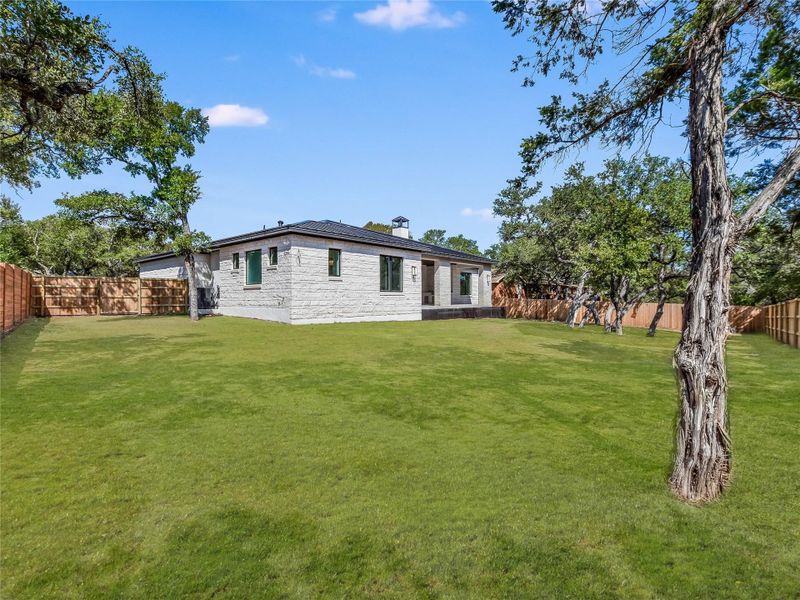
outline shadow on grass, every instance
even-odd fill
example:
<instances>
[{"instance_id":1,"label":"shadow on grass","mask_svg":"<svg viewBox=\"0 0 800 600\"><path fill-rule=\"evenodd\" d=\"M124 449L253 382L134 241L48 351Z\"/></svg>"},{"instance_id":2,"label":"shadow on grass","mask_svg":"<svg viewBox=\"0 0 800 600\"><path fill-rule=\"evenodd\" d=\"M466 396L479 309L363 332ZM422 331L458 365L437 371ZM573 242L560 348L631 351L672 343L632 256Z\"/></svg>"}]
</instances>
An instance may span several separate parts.
<instances>
[{"instance_id":1,"label":"shadow on grass","mask_svg":"<svg viewBox=\"0 0 800 600\"><path fill-rule=\"evenodd\" d=\"M15 389L18 385L20 376L36 344L37 339L50 320L45 318L32 318L21 324L12 332L3 338L0 344L0 356L2 360L2 388L5 393Z\"/></svg>"}]
</instances>

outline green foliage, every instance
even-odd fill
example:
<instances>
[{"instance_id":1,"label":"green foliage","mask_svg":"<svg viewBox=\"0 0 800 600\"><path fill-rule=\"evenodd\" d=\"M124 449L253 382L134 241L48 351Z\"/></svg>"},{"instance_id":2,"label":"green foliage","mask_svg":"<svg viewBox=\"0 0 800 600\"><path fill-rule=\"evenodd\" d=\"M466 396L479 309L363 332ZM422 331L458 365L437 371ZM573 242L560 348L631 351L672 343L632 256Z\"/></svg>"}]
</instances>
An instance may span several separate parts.
<instances>
[{"instance_id":1,"label":"green foliage","mask_svg":"<svg viewBox=\"0 0 800 600\"><path fill-rule=\"evenodd\" d=\"M392 234L392 229L391 225L383 223L378 222L368 221L363 227L366 229L383 233Z\"/></svg>"},{"instance_id":2,"label":"green foliage","mask_svg":"<svg viewBox=\"0 0 800 600\"><path fill-rule=\"evenodd\" d=\"M176 255L185 255L205 249L209 241L208 236L189 227L188 214L191 207L200 197L199 173L180 161L193 156L196 143L202 143L208 131L208 122L197 109L186 109L174 102L163 101L153 116L144 122L133 116L118 122L97 141L97 149L103 151L106 161L119 161L132 176L144 176L154 187L149 195L126 195L100 190L58 200L57 204L67 209L71 215L80 220L111 223L135 230L145 231L157 241L168 245Z\"/></svg>"},{"instance_id":3,"label":"green foliage","mask_svg":"<svg viewBox=\"0 0 800 600\"><path fill-rule=\"evenodd\" d=\"M688 199L691 187L679 164L660 157L646 156L639 160L614 159L605 162L603 172L587 176L581 163L568 167L562 184L553 188L549 196L535 200L542 186L528 187L524 179L511 180L495 201L494 212L503 219L500 228L500 265L510 280L520 283L531 291L541 290L550 285L575 284L584 276L596 291L609 291L614 285L614 280L625 277L629 288L644 289L656 283L660 275L672 277L684 267L687 259L689 230Z\"/></svg>"},{"instance_id":4,"label":"green foliage","mask_svg":"<svg viewBox=\"0 0 800 600\"><path fill-rule=\"evenodd\" d=\"M446 237L446 231L442 229L430 229L423 234L419 241L471 254L480 255L481 253L477 241L467 238L462 234Z\"/></svg>"},{"instance_id":5,"label":"green foliage","mask_svg":"<svg viewBox=\"0 0 800 600\"><path fill-rule=\"evenodd\" d=\"M676 0L647 4L634 0L588 3L583 0L494 0L493 6L513 35L526 35L534 50L517 57L512 69L525 72L524 84L531 86L554 73L576 85L587 82L594 66L609 51L629 62L616 79L602 79L588 92L574 91L570 102L558 95L539 110L544 130L523 140L521 150L526 175L535 174L548 159L565 155L597 136L603 144L626 147L636 143L648 144L654 128L662 122L665 104L687 100L692 70L697 64L693 53L713 22L725 37L726 78L723 84L728 91L727 150L732 154L781 147L798 140L798 115L800 111L800 4L795 0L773 0L747 3Z\"/></svg>"},{"instance_id":6,"label":"green foliage","mask_svg":"<svg viewBox=\"0 0 800 600\"><path fill-rule=\"evenodd\" d=\"M736 490L704 511L677 505L664 488L665 473L672 461L671 355L678 336L670 331L650 339L638 328L622 338L542 323L498 319L293 326L222 316L192 324L180 317L31 319L0 344L0 468L3 596L20 600L46 598L380 598L767 599L796 597L800 528L795 501L799 474L797 388L800 352L762 335L734 336L728 346L733 428L740 436L736 448Z\"/></svg>"},{"instance_id":7,"label":"green foliage","mask_svg":"<svg viewBox=\"0 0 800 600\"><path fill-rule=\"evenodd\" d=\"M454 236L450 236L444 241L444 246L453 250L464 252L469 254L480 255L480 250L476 240L466 238L462 233Z\"/></svg>"},{"instance_id":8,"label":"green foliage","mask_svg":"<svg viewBox=\"0 0 800 600\"><path fill-rule=\"evenodd\" d=\"M0 262L6 262L22 266L24 260L30 253L30 242L19 206L4 195L0 195Z\"/></svg>"},{"instance_id":9,"label":"green foliage","mask_svg":"<svg viewBox=\"0 0 800 600\"><path fill-rule=\"evenodd\" d=\"M777 303L790 299L800 297L800 231L792 229L785 214L776 209L771 209L761 222L757 223L743 240L734 258L734 266L731 287L731 297L734 304L756 305Z\"/></svg>"},{"instance_id":10,"label":"green foliage","mask_svg":"<svg viewBox=\"0 0 800 600\"><path fill-rule=\"evenodd\" d=\"M146 58L135 48L116 49L109 38L106 26L98 18L77 16L61 3L51 0L9 0L0 4L0 49L0 178L12 186L32 188L40 176L55 177L62 170L73 176L99 171L103 165L102 150L96 142L122 118L148 119L158 102L162 77L153 73Z\"/></svg>"},{"instance_id":11,"label":"green foliage","mask_svg":"<svg viewBox=\"0 0 800 600\"><path fill-rule=\"evenodd\" d=\"M145 231L121 226L104 225L91 221L82 221L61 212L36 220L24 221L15 205L6 199L2 203L3 218L0 227L0 261L9 262L36 273L64 275L133 276L138 273L138 266L132 261L139 256L163 250Z\"/></svg>"},{"instance_id":12,"label":"green foliage","mask_svg":"<svg viewBox=\"0 0 800 600\"><path fill-rule=\"evenodd\" d=\"M780 302L800 296L800 179L795 178L778 200L755 225L742 240L735 255L731 283L731 296L733 304L760 305ZM776 166L768 161L740 178L733 178L732 187L737 213L746 210L749 197L773 177Z\"/></svg>"},{"instance_id":13,"label":"green foliage","mask_svg":"<svg viewBox=\"0 0 800 600\"><path fill-rule=\"evenodd\" d=\"M444 246L446 239L446 231L443 229L429 229L420 237L419 241L439 246Z\"/></svg>"}]
</instances>

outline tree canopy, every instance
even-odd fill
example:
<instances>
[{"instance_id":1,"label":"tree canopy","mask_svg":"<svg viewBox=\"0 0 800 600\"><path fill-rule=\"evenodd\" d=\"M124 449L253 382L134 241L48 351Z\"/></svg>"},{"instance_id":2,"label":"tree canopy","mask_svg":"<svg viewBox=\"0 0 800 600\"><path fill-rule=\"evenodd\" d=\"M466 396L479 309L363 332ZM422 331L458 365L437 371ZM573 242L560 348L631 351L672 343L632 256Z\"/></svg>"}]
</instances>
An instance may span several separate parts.
<instances>
[{"instance_id":1,"label":"tree canopy","mask_svg":"<svg viewBox=\"0 0 800 600\"><path fill-rule=\"evenodd\" d=\"M668 281L683 276L687 261L689 229L688 205L689 182L678 162L648 155L639 160L626 161L618 158L606 161L602 171L593 175L586 174L582 163L568 167L563 183L553 187L549 195L536 199L542 186L529 187L520 179L512 180L495 200L494 211L502 220L500 228L501 241L500 264L510 281L520 282L530 291L540 291L548 287L577 283L575 310L585 300L599 293L611 301L617 311L619 322L614 326L620 333L623 315L637 303L653 293Z\"/></svg>"},{"instance_id":2,"label":"tree canopy","mask_svg":"<svg viewBox=\"0 0 800 600\"><path fill-rule=\"evenodd\" d=\"M0 261L13 263L36 273L58 275L137 276L138 267L133 260L139 256L164 250L145 232L127 227L81 221L62 213L53 214L39 219L27 221L23 219L18 206L6 198L1 198L0 206Z\"/></svg>"},{"instance_id":3,"label":"tree canopy","mask_svg":"<svg viewBox=\"0 0 800 600\"><path fill-rule=\"evenodd\" d=\"M385 223L369 221L363 226L366 229L383 233L392 233L392 229L391 225Z\"/></svg>"},{"instance_id":4,"label":"tree canopy","mask_svg":"<svg viewBox=\"0 0 800 600\"><path fill-rule=\"evenodd\" d=\"M576 85L586 82L589 71L601 57L610 53L629 59L628 66L618 71L616 79L603 78L587 92L575 90L570 102L557 95L539 109L544 130L523 140L521 152L526 173L535 174L546 161L581 147L596 135L604 145L620 146L648 143L655 127L664 122L665 104L688 101L692 71L698 64L698 40L705 36L712 22L724 39L724 82L706 82L710 85L723 84L727 115L725 136L729 155L775 150L796 143L800 136L800 3L795 0L775 0L754 2L666 0L642 3L638 0L612 0L596 3L574 0L494 0L493 5L513 35L526 34L535 52L515 58L512 69L524 72L523 85L531 86L552 73ZM792 164L796 164L798 151L794 150Z\"/></svg>"},{"instance_id":5,"label":"tree canopy","mask_svg":"<svg viewBox=\"0 0 800 600\"><path fill-rule=\"evenodd\" d=\"M72 217L87 222L99 222L146 232L160 243L166 244L177 256L184 256L190 281L194 281L194 253L205 249L209 240L208 236L190 227L188 215L192 206L200 197L199 180L200 174L184 161L194 155L196 144L202 143L208 131L208 122L197 109L187 109L174 102L162 101L152 118L143 121L137 118L122 119L106 132L106 136L98 139L97 146L101 159L109 162L118 161L133 176L144 176L153 186L150 194L124 194L100 190L58 200L57 204L65 208ZM191 318L197 318L197 293L195 285L189 285Z\"/></svg>"},{"instance_id":6,"label":"tree canopy","mask_svg":"<svg viewBox=\"0 0 800 600\"><path fill-rule=\"evenodd\" d=\"M471 254L480 254L480 250L477 241L467 238L462 234L451 236L446 235L446 230L440 229L428 229L420 238L421 242L427 243Z\"/></svg>"},{"instance_id":7,"label":"tree canopy","mask_svg":"<svg viewBox=\"0 0 800 600\"><path fill-rule=\"evenodd\" d=\"M103 164L97 142L115 123L121 112L148 119L158 103L162 77L154 73L144 55L134 47L116 48L105 24L95 17L74 15L65 5L51 0L10 0L0 5L1 38L0 71L0 177L14 187L32 188L40 176L53 177L63 171L72 176L99 171Z\"/></svg>"}]
</instances>

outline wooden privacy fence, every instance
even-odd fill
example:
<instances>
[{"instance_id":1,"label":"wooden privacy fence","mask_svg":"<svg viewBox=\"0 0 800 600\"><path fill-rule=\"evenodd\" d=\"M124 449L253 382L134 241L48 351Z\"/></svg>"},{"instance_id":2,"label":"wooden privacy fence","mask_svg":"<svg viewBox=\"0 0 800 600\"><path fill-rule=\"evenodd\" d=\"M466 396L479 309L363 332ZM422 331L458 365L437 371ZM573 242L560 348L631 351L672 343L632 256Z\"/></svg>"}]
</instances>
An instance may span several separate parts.
<instances>
[{"instance_id":1,"label":"wooden privacy fence","mask_svg":"<svg viewBox=\"0 0 800 600\"><path fill-rule=\"evenodd\" d=\"M33 311L36 316L48 316L125 315L140 314L145 315L185 313L187 309L187 300L188 288L186 279L145 279L125 277L34 276L32 285Z\"/></svg>"},{"instance_id":2,"label":"wooden privacy fence","mask_svg":"<svg viewBox=\"0 0 800 600\"><path fill-rule=\"evenodd\" d=\"M513 298L495 295L494 305L506 307L506 318L519 318L554 321L566 321L571 304L570 300ZM764 313L766 307L732 306L729 313L730 324L737 333L764 332ZM642 303L628 312L623 320L623 325L627 327L649 327L657 308L657 303ZM659 330L680 331L683 323L683 304L670 303L664 305L664 311L658 326ZM608 305L606 302L597 302L597 311L601 320ZM578 310L576 321L580 321L586 311L585 307ZM612 310L612 320L615 314Z\"/></svg>"},{"instance_id":3,"label":"wooden privacy fence","mask_svg":"<svg viewBox=\"0 0 800 600\"><path fill-rule=\"evenodd\" d=\"M7 263L0 262L0 322L2 326L2 334L9 332L21 322L33 315L33 308L31 298L31 284L32 276L28 271Z\"/></svg>"},{"instance_id":4,"label":"wooden privacy fence","mask_svg":"<svg viewBox=\"0 0 800 600\"><path fill-rule=\"evenodd\" d=\"M772 337L795 348L800 348L800 299L794 299L765 307L766 320L765 331Z\"/></svg>"}]
</instances>

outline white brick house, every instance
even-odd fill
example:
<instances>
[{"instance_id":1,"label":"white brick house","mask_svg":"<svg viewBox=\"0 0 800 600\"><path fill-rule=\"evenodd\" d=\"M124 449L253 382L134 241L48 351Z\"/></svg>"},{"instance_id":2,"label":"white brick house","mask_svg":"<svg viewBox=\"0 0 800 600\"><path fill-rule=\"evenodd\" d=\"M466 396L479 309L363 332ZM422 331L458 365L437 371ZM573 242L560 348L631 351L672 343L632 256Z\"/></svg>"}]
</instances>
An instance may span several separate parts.
<instances>
[{"instance_id":1,"label":"white brick house","mask_svg":"<svg viewBox=\"0 0 800 600\"><path fill-rule=\"evenodd\" d=\"M196 285L201 291L204 311L225 315L259 318L292 324L423 319L423 311L469 307L491 307L491 259L464 253L408 239L408 220L398 216L393 222L393 235L331 221L306 221L213 241L208 253L196 255L197 275ZM170 254L156 254L139 259L140 277L187 277L182 259Z\"/></svg>"}]
</instances>

